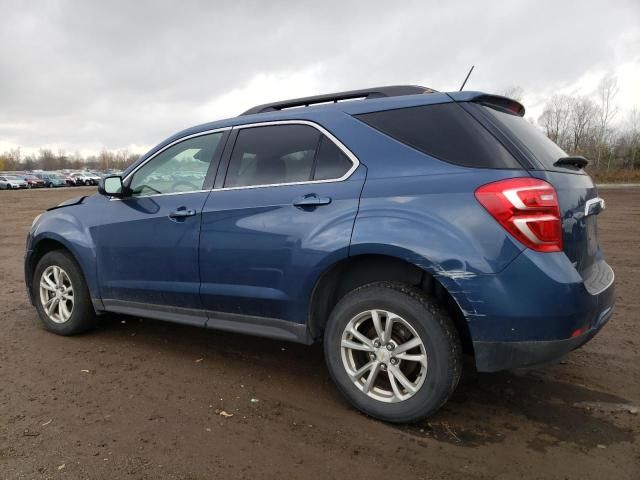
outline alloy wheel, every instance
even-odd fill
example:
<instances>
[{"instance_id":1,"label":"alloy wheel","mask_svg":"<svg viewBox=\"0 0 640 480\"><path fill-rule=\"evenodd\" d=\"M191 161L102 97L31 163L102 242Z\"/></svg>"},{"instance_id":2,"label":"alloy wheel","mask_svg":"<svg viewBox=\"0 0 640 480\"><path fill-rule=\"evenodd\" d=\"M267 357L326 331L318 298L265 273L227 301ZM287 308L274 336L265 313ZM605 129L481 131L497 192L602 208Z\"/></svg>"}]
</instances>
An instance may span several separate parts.
<instances>
[{"instance_id":1,"label":"alloy wheel","mask_svg":"<svg viewBox=\"0 0 640 480\"><path fill-rule=\"evenodd\" d=\"M414 328L402 317L392 312L377 309L363 312L350 319L343 332L341 342L341 354L343 365L349 377L355 386L369 397L383 402L394 403L407 400L418 392L425 380L428 366L426 349L422 340Z\"/></svg>"},{"instance_id":2,"label":"alloy wheel","mask_svg":"<svg viewBox=\"0 0 640 480\"><path fill-rule=\"evenodd\" d=\"M41 304L48 318L55 323L64 323L69 320L73 312L74 304L74 290L69 275L60 266L52 265L45 269L41 277L39 287Z\"/></svg>"}]
</instances>

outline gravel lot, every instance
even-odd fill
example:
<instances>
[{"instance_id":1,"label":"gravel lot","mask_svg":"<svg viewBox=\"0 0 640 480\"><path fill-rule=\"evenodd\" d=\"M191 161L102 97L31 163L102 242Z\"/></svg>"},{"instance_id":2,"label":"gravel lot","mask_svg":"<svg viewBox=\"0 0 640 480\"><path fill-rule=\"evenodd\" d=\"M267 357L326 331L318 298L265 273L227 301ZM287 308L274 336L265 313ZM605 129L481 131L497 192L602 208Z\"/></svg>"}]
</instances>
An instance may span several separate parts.
<instances>
[{"instance_id":1,"label":"gravel lot","mask_svg":"<svg viewBox=\"0 0 640 480\"><path fill-rule=\"evenodd\" d=\"M432 419L416 425L398 427L371 420L346 405L330 382L319 346L309 347L122 316L106 317L97 331L68 339L45 332L24 292L22 262L25 237L35 214L70 197L94 192L95 188L54 189L0 193L0 478L251 478L525 478L640 479L640 321L640 188L601 189L608 208L599 218L601 244L616 273L618 301L614 317L597 338L561 364L526 373L466 374L450 402ZM220 409L234 416L220 416Z\"/></svg>"}]
</instances>

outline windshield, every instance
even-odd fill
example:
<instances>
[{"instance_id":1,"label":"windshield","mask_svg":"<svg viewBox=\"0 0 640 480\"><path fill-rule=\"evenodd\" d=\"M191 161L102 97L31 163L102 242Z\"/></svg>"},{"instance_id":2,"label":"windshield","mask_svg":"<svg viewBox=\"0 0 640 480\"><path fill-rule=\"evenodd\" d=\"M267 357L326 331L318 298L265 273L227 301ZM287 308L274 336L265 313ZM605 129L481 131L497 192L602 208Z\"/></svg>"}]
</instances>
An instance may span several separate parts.
<instances>
[{"instance_id":1,"label":"windshield","mask_svg":"<svg viewBox=\"0 0 640 480\"><path fill-rule=\"evenodd\" d=\"M545 170L567 170L554 166L554 163L559 159L568 155L542 132L528 121L518 115L510 113L488 106L481 107L487 112L509 133L514 136L516 140L524 146Z\"/></svg>"}]
</instances>

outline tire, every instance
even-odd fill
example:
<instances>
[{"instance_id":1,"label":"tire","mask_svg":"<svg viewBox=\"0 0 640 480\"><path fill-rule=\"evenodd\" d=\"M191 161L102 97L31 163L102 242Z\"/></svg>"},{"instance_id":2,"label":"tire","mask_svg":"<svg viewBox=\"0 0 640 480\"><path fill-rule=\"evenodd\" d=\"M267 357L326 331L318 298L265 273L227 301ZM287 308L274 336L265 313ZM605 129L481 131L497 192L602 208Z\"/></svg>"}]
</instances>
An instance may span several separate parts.
<instances>
[{"instance_id":1,"label":"tire","mask_svg":"<svg viewBox=\"0 0 640 480\"><path fill-rule=\"evenodd\" d=\"M97 317L92 304L90 294L82 273L75 260L70 254L61 250L55 250L45 254L39 261L34 271L32 293L40 320L48 330L60 335L74 335L94 328L97 322ZM72 301L54 302L55 303L65 303L66 310L60 306L53 308L53 315L48 314L43 304L48 297L51 301L54 294L51 290L51 282L48 289L41 288L41 282L45 273L49 280L55 282L55 268L61 269L59 285L66 289L70 286ZM64 313L69 313L68 318Z\"/></svg>"},{"instance_id":2,"label":"tire","mask_svg":"<svg viewBox=\"0 0 640 480\"><path fill-rule=\"evenodd\" d=\"M424 292L408 285L392 282L375 282L353 290L341 299L331 313L324 336L325 359L331 376L338 389L354 407L366 414L381 420L394 423L405 423L418 421L433 414L446 402L455 389L460 379L462 364L462 352L459 337L451 319L435 300ZM362 351L343 347L343 341L348 345L358 344L364 348L371 348L345 330L354 326L369 339L382 338L382 345L372 351ZM348 367L352 373L365 370L367 362L376 366L377 375L369 393L364 393L372 370L366 371L355 383L349 375ZM371 311L376 311L384 335L377 335ZM390 339L385 338L384 329L392 317ZM418 346L402 352L401 350L417 342ZM410 383L411 390L398 378L403 378ZM424 360L426 355L426 363L408 358ZM384 344L390 344L391 352Z\"/></svg>"}]
</instances>

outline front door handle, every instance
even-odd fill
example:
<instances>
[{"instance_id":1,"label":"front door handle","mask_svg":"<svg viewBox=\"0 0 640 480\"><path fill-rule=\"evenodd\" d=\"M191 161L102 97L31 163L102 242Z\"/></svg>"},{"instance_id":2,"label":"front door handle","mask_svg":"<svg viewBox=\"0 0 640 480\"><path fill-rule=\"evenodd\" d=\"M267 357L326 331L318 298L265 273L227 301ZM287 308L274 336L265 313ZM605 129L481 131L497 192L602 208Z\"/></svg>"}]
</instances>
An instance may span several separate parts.
<instances>
[{"instance_id":1,"label":"front door handle","mask_svg":"<svg viewBox=\"0 0 640 480\"><path fill-rule=\"evenodd\" d=\"M293 202L293 205L297 207L312 207L330 204L332 199L329 197L321 197L315 194L311 194L300 197Z\"/></svg>"},{"instance_id":2,"label":"front door handle","mask_svg":"<svg viewBox=\"0 0 640 480\"><path fill-rule=\"evenodd\" d=\"M196 215L196 211L192 209L188 209L185 207L180 207L169 214L169 217L173 219L183 219L187 217L195 216Z\"/></svg>"}]
</instances>

